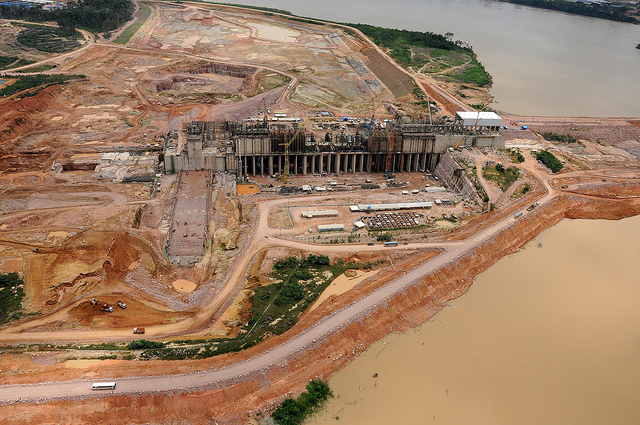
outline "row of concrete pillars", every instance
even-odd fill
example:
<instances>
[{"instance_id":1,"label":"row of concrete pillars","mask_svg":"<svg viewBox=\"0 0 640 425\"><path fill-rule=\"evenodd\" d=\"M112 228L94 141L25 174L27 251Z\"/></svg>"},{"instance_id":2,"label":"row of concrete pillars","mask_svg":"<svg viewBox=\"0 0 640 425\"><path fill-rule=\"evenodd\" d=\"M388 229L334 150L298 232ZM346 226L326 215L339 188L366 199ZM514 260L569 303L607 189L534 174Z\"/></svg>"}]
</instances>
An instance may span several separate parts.
<instances>
[{"instance_id":1,"label":"row of concrete pillars","mask_svg":"<svg viewBox=\"0 0 640 425\"><path fill-rule=\"evenodd\" d=\"M439 154L414 153L408 154L390 154L391 160L387 154L349 153L330 152L330 153L295 154L289 156L289 175L304 174L327 174L332 173L339 174L346 173L381 172L391 171L396 172L422 172L435 169ZM239 156L238 170L241 175L267 175L282 174L285 160L283 155ZM387 165L391 167L387 171Z\"/></svg>"}]
</instances>

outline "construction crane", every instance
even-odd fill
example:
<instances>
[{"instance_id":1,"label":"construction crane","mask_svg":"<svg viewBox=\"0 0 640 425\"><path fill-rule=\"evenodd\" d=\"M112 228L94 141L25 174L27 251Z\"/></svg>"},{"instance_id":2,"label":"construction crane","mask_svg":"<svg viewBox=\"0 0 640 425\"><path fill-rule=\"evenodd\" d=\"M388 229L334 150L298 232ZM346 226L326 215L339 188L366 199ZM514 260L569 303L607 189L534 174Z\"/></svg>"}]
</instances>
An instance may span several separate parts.
<instances>
[{"instance_id":1,"label":"construction crane","mask_svg":"<svg viewBox=\"0 0 640 425\"><path fill-rule=\"evenodd\" d=\"M266 102L266 97L264 97L261 101L259 107L260 108L262 108L263 116L263 125L265 125L265 127L268 123L268 115L269 109Z\"/></svg>"},{"instance_id":2,"label":"construction crane","mask_svg":"<svg viewBox=\"0 0 640 425\"><path fill-rule=\"evenodd\" d=\"M285 149L285 155L284 168L282 173L279 178L279 181L285 183L287 182L289 174L290 161L289 160L289 147L296 139L300 133L304 128L304 126L299 126L292 137L287 141L281 144Z\"/></svg>"},{"instance_id":3,"label":"construction crane","mask_svg":"<svg viewBox=\"0 0 640 425\"><path fill-rule=\"evenodd\" d=\"M488 105L484 106L481 110L477 112L477 118L473 126L467 131L456 145L454 148L456 150L460 150L459 147L461 144L472 130L475 131L478 123L480 120L480 115Z\"/></svg>"},{"instance_id":4,"label":"construction crane","mask_svg":"<svg viewBox=\"0 0 640 425\"><path fill-rule=\"evenodd\" d=\"M373 126L374 129L375 127L375 96L371 101L371 117L368 123L363 123L362 127L368 129L366 130L371 130Z\"/></svg>"}]
</instances>

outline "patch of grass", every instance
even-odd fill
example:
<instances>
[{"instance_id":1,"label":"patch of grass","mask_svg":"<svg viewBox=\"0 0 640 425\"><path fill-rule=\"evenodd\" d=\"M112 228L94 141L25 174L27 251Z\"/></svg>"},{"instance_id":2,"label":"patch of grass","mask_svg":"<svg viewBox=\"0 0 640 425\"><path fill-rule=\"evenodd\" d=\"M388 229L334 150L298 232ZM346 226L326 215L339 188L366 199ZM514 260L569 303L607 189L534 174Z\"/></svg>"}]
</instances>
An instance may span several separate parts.
<instances>
[{"instance_id":1,"label":"patch of grass","mask_svg":"<svg viewBox=\"0 0 640 425\"><path fill-rule=\"evenodd\" d=\"M34 63L35 61L28 60L20 58L13 56L0 56L0 70L3 70L28 65Z\"/></svg>"},{"instance_id":2,"label":"patch of grass","mask_svg":"<svg viewBox=\"0 0 640 425\"><path fill-rule=\"evenodd\" d=\"M140 4L140 8L138 12L138 18L136 22L130 26L113 41L119 44L124 44L128 43L131 38L140 28L148 18L151 14L151 10L149 6L145 4Z\"/></svg>"},{"instance_id":3,"label":"patch of grass","mask_svg":"<svg viewBox=\"0 0 640 425\"><path fill-rule=\"evenodd\" d=\"M20 318L21 303L24 296L23 281L17 273L9 273L5 274L0 274L0 325L14 319Z\"/></svg>"},{"instance_id":4,"label":"patch of grass","mask_svg":"<svg viewBox=\"0 0 640 425\"><path fill-rule=\"evenodd\" d=\"M526 183L519 186L509 198L513 200L518 199L525 195L532 190L532 185L531 187L530 183Z\"/></svg>"},{"instance_id":5,"label":"patch of grass","mask_svg":"<svg viewBox=\"0 0 640 425\"><path fill-rule=\"evenodd\" d=\"M26 68L22 70L15 71L15 72L22 73L40 73L46 71L47 71L56 67L55 65L43 64L37 66L29 68Z\"/></svg>"},{"instance_id":6,"label":"patch of grass","mask_svg":"<svg viewBox=\"0 0 640 425\"><path fill-rule=\"evenodd\" d=\"M137 350L154 349L163 348L165 344L161 342L151 341L145 339L136 340L132 341L125 347L129 350Z\"/></svg>"},{"instance_id":7,"label":"patch of grass","mask_svg":"<svg viewBox=\"0 0 640 425\"><path fill-rule=\"evenodd\" d=\"M542 133L543 138L550 141L554 141L568 143L576 143L577 141L575 137L571 135L567 134L559 134L551 132L544 132L546 133Z\"/></svg>"},{"instance_id":8,"label":"patch of grass","mask_svg":"<svg viewBox=\"0 0 640 425\"><path fill-rule=\"evenodd\" d=\"M481 87L490 86L492 83L492 76L486 71L484 67L475 57L471 57L470 62L463 67L463 71L461 73L453 72L447 74L452 80Z\"/></svg>"},{"instance_id":9,"label":"patch of grass","mask_svg":"<svg viewBox=\"0 0 640 425\"><path fill-rule=\"evenodd\" d=\"M525 159L521 152L520 152L516 150L512 150L510 151L509 151L508 155L511 161L515 163L521 163L525 161Z\"/></svg>"},{"instance_id":10,"label":"patch of grass","mask_svg":"<svg viewBox=\"0 0 640 425\"><path fill-rule=\"evenodd\" d=\"M545 150L546 151L541 151L536 153L536 158L554 173L556 173L563 168L563 164L550 152Z\"/></svg>"},{"instance_id":11,"label":"patch of grass","mask_svg":"<svg viewBox=\"0 0 640 425\"><path fill-rule=\"evenodd\" d=\"M21 77L14 83L1 89L0 90L0 96L9 96L31 88L39 87L42 89L52 85L62 84L68 81L78 79L83 79L87 77L84 75L68 75L60 74L50 75L38 74L36 75L32 75Z\"/></svg>"},{"instance_id":12,"label":"patch of grass","mask_svg":"<svg viewBox=\"0 0 640 425\"><path fill-rule=\"evenodd\" d=\"M488 166L483 169L483 175L485 179L496 182L502 191L506 192L513 183L520 178L520 171L517 167L513 166L505 169L501 164L498 164L494 166Z\"/></svg>"}]
</instances>

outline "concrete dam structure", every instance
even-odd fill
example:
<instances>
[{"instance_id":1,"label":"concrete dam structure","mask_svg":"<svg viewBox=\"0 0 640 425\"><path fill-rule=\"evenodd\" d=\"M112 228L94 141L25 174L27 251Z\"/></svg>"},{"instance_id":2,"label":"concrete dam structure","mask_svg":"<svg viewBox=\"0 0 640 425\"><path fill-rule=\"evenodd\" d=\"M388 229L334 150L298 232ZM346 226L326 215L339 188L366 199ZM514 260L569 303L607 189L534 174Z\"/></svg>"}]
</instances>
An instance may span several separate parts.
<instances>
[{"instance_id":1,"label":"concrete dam structure","mask_svg":"<svg viewBox=\"0 0 640 425\"><path fill-rule=\"evenodd\" d=\"M166 173L176 173L183 170L211 170L215 172L227 172L246 176L282 174L286 163L285 155L288 149L290 175L395 172L416 172L433 171L440 160L440 156L455 146L472 146L505 149L504 138L499 132L499 126L486 126L480 125L466 126L458 120L452 124L440 125L419 122L398 124L389 123L385 129L364 130L354 133L328 133L319 138L313 134L280 124L271 124L267 122L247 122L242 124L218 121L207 122L197 121L190 122L182 134L175 132L169 138L165 146L164 159Z\"/></svg>"}]
</instances>

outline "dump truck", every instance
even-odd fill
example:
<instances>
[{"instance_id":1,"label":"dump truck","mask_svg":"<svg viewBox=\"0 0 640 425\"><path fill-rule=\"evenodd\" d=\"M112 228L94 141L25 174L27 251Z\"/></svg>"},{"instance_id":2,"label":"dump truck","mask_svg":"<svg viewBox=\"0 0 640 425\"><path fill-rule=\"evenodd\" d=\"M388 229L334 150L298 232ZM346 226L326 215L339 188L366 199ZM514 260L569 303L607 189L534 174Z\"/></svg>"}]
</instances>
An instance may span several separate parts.
<instances>
[{"instance_id":1,"label":"dump truck","mask_svg":"<svg viewBox=\"0 0 640 425\"><path fill-rule=\"evenodd\" d=\"M106 312L113 312L113 308L112 306L105 303L103 303L100 308L101 311Z\"/></svg>"},{"instance_id":2,"label":"dump truck","mask_svg":"<svg viewBox=\"0 0 640 425\"><path fill-rule=\"evenodd\" d=\"M133 333L136 334L144 334L145 332L145 328L143 327L134 327L133 329Z\"/></svg>"}]
</instances>

